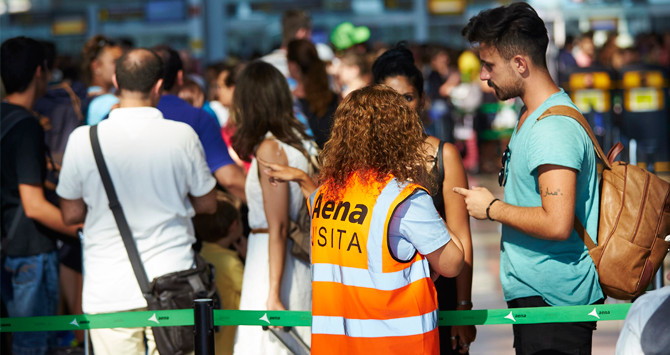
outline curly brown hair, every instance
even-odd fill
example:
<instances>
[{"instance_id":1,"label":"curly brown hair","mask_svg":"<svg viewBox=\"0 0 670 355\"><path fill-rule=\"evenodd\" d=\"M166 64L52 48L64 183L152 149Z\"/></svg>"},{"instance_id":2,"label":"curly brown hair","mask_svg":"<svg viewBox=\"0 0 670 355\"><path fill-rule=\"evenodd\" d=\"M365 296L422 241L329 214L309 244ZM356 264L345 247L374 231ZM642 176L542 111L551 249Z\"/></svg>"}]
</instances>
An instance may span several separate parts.
<instances>
[{"instance_id":1,"label":"curly brown hair","mask_svg":"<svg viewBox=\"0 0 670 355\"><path fill-rule=\"evenodd\" d=\"M240 158L245 161L250 161L257 147L265 138L266 132L271 132L276 139L289 145L306 154L301 141L308 138L304 127L294 115L292 97L285 77L272 65L262 61L258 60L249 64L242 72L237 80L236 88L234 93L231 114L231 119L235 129L232 139L233 148Z\"/></svg>"},{"instance_id":2,"label":"curly brown hair","mask_svg":"<svg viewBox=\"0 0 670 355\"><path fill-rule=\"evenodd\" d=\"M340 105L335 113L334 122L330 140L326 143L321 155L322 166L319 178L328 196L337 199L351 176L357 174L363 183L373 181L384 182L391 174L400 182L410 181L427 187L432 183L425 167L429 156L426 151L422 126L415 110L411 109L401 95L391 88L384 85L374 85L351 92Z\"/></svg>"}]
</instances>

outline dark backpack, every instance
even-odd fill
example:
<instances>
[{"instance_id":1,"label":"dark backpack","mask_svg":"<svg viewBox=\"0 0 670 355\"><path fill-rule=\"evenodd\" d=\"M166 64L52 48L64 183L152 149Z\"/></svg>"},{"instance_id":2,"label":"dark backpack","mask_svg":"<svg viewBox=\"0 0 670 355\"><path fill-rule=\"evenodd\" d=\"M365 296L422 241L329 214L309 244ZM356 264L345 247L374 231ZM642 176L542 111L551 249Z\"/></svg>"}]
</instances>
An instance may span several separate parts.
<instances>
[{"instance_id":1,"label":"dark backpack","mask_svg":"<svg viewBox=\"0 0 670 355\"><path fill-rule=\"evenodd\" d=\"M670 184L646 170L622 161L613 161L623 148L622 143L617 143L606 156L597 141L588 123L580 112L569 106L555 106L546 110L537 120L550 116L568 116L579 122L588 134L593 143L596 154L604 164L600 186L600 204L597 246L593 244L592 240L579 220L575 217L575 229L588 248L598 272L600 284L605 295L618 299L627 300L638 296L645 292L663 261L670 245L665 239L670 233Z\"/></svg>"}]
</instances>

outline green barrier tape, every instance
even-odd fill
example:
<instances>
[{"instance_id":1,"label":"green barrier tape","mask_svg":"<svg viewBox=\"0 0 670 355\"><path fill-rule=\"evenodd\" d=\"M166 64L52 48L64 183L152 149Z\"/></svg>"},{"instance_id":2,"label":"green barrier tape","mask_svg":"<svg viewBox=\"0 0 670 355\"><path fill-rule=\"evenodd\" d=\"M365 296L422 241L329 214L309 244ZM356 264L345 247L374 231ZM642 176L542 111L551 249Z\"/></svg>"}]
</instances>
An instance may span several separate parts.
<instances>
[{"instance_id":1,"label":"green barrier tape","mask_svg":"<svg viewBox=\"0 0 670 355\"><path fill-rule=\"evenodd\" d=\"M548 307L485 310L457 311L440 311L438 324L442 326L449 325L525 324L620 320L625 319L631 303L582 306ZM87 329L145 327L194 325L193 309L177 310L128 312L100 314L12 318L0 318L0 332L74 330ZM311 326L311 311L262 311L214 310L214 326L240 325L265 326Z\"/></svg>"},{"instance_id":2,"label":"green barrier tape","mask_svg":"<svg viewBox=\"0 0 670 355\"><path fill-rule=\"evenodd\" d=\"M240 325L269 326L311 326L311 311L262 311L220 310L214 310L214 326Z\"/></svg>"},{"instance_id":3,"label":"green barrier tape","mask_svg":"<svg viewBox=\"0 0 670 355\"><path fill-rule=\"evenodd\" d=\"M190 325L194 325L194 313L192 309L183 309L181 310L147 311L95 314L73 315L40 317L0 318L0 332L31 331L48 331L88 329L111 328L120 327L124 328L154 326L169 326Z\"/></svg>"},{"instance_id":4,"label":"green barrier tape","mask_svg":"<svg viewBox=\"0 0 670 355\"><path fill-rule=\"evenodd\" d=\"M611 304L578 306L546 307L505 309L461 311L444 311L440 312L438 324L441 326L448 325L476 325L499 324L525 324L548 323L580 322L593 321L624 320L631 305L629 302L622 304Z\"/></svg>"}]
</instances>

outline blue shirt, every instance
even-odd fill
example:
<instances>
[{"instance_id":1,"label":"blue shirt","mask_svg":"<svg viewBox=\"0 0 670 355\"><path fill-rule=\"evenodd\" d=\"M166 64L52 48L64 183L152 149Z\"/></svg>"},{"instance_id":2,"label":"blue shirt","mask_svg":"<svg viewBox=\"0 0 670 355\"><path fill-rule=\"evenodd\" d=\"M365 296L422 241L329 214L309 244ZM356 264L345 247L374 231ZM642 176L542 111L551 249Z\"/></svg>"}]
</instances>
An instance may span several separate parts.
<instances>
[{"instance_id":1,"label":"blue shirt","mask_svg":"<svg viewBox=\"0 0 670 355\"><path fill-rule=\"evenodd\" d=\"M98 96L93 99L88 106L86 116L86 123L89 125L95 125L97 124L107 117L113 106L119 102L118 96L110 93L106 93Z\"/></svg>"},{"instance_id":2,"label":"blue shirt","mask_svg":"<svg viewBox=\"0 0 670 355\"><path fill-rule=\"evenodd\" d=\"M412 258L417 250L422 255L430 254L449 242L451 238L446 228L444 223L434 206L431 196L423 190L418 190L398 206L390 221L388 233L389 245L392 252L399 260L408 260Z\"/></svg>"},{"instance_id":3,"label":"blue shirt","mask_svg":"<svg viewBox=\"0 0 670 355\"><path fill-rule=\"evenodd\" d=\"M198 136L204 149L207 163L212 173L219 168L229 164L235 164L228 152L228 149L221 135L219 126L215 118L211 116L203 110L194 107L185 101L174 95L163 95L158 103L157 108L161 111L165 118L186 123L194 129Z\"/></svg>"},{"instance_id":4,"label":"blue shirt","mask_svg":"<svg viewBox=\"0 0 670 355\"><path fill-rule=\"evenodd\" d=\"M577 170L575 214L593 240L597 235L599 195L595 153L591 140L579 123L570 117L560 116L547 117L540 121L536 120L545 110L553 106L564 105L576 108L566 93L562 89L544 102L538 109L528 115L522 126L514 131L509 144L510 154L508 176L504 191L504 201L512 205L526 207L541 207L537 168L542 165L552 164ZM550 305L559 306L592 304L603 297L596 270L587 248L574 230L566 241L554 241L535 238L503 224L501 246L500 277L506 301L523 297L540 296Z\"/></svg>"}]
</instances>

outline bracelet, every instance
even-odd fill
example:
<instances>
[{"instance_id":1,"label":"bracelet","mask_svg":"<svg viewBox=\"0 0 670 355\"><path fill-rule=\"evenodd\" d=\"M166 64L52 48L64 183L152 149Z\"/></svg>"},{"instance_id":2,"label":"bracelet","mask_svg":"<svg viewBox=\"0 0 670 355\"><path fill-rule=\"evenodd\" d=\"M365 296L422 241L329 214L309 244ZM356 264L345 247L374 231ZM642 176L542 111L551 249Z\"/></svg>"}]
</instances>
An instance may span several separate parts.
<instances>
[{"instance_id":1,"label":"bracelet","mask_svg":"<svg viewBox=\"0 0 670 355\"><path fill-rule=\"evenodd\" d=\"M490 209L493 204L500 199L496 198L495 199L491 201L491 202L486 209L486 213L487 219L491 221L495 221L495 220L491 218L489 212L490 214Z\"/></svg>"},{"instance_id":2,"label":"bracelet","mask_svg":"<svg viewBox=\"0 0 670 355\"><path fill-rule=\"evenodd\" d=\"M468 300L462 300L458 302L458 306L473 306L473 305L472 301Z\"/></svg>"}]
</instances>

